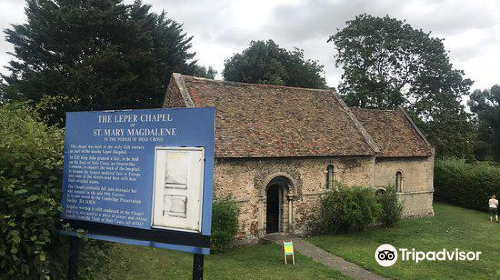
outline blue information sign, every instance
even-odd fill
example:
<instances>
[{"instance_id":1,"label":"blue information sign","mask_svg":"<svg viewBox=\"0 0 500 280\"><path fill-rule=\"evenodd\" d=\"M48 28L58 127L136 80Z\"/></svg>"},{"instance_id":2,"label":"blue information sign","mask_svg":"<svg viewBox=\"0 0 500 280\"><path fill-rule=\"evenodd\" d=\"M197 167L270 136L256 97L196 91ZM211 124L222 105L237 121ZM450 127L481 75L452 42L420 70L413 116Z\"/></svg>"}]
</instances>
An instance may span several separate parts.
<instances>
[{"instance_id":1,"label":"blue information sign","mask_svg":"<svg viewBox=\"0 0 500 280\"><path fill-rule=\"evenodd\" d=\"M81 228L87 231L87 237L98 239L140 245L172 249L201 254L208 254L211 223L212 189L214 156L214 108L181 108L177 109L165 109L83 112L67 113L64 158L63 193L62 201L63 207L62 217L75 229ZM65 234L76 234L66 230Z\"/></svg>"}]
</instances>

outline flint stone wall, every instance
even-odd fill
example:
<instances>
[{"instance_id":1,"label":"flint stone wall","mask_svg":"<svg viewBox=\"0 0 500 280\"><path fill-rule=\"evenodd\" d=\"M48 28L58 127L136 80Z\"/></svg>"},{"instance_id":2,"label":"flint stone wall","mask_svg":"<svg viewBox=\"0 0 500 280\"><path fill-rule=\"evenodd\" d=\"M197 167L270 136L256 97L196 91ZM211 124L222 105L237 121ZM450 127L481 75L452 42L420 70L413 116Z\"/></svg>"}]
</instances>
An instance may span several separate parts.
<instances>
[{"instance_id":1,"label":"flint stone wall","mask_svg":"<svg viewBox=\"0 0 500 280\"><path fill-rule=\"evenodd\" d=\"M328 157L323 158L272 158L250 159L217 159L214 170L214 195L216 199L231 196L239 203L241 213L239 217L240 227L236 242L255 243L266 234L266 192L270 182L276 178L285 178L288 186L284 191L282 206L282 231L298 234L304 234L307 230L308 219L319 207L319 198L327 189L327 165L334 165L334 179L349 186L359 185L364 186L382 187L395 183L395 173L400 170L403 174L403 188L400 197L404 202L404 217L433 215L432 201L433 195L433 158L421 158L377 159L373 157ZM289 210L291 202L291 223L288 222L290 215Z\"/></svg>"}]
</instances>

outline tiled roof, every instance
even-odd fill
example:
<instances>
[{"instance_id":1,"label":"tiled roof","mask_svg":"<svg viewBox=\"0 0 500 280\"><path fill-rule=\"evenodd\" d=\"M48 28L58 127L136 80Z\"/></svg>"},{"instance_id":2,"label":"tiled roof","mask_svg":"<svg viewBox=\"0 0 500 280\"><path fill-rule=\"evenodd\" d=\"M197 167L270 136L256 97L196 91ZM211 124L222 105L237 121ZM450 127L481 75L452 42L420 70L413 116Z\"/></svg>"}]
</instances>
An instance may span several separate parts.
<instances>
[{"instance_id":1,"label":"tiled roof","mask_svg":"<svg viewBox=\"0 0 500 280\"><path fill-rule=\"evenodd\" d=\"M384 110L348 108L337 94L332 90L323 90L219 81L174 74L171 80L165 99L164 107L216 107L216 124L215 157L222 158L274 157L376 155L380 157L415 157L432 156L433 149L402 108L395 110Z\"/></svg>"},{"instance_id":2,"label":"tiled roof","mask_svg":"<svg viewBox=\"0 0 500 280\"><path fill-rule=\"evenodd\" d=\"M220 158L275 157L320 156L374 155L378 150L373 141L338 95L332 90L322 90L266 85L247 84L212 80L174 74L166 94L165 107L179 106L180 100L184 100L184 105L188 107L216 107L216 122L215 157Z\"/></svg>"},{"instance_id":3,"label":"tiled roof","mask_svg":"<svg viewBox=\"0 0 500 280\"><path fill-rule=\"evenodd\" d=\"M385 110L367 109L351 108L351 110L367 131L375 142L380 150L379 157L410 157L429 156L433 154L433 149L401 107L396 110Z\"/></svg>"}]
</instances>

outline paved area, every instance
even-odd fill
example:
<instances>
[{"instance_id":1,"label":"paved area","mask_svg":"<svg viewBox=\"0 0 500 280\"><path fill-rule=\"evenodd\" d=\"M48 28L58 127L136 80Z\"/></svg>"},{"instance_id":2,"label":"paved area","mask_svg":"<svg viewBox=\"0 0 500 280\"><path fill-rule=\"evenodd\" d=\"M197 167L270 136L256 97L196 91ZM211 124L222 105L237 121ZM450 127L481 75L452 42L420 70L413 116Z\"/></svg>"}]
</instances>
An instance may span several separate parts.
<instances>
[{"instance_id":1,"label":"paved area","mask_svg":"<svg viewBox=\"0 0 500 280\"><path fill-rule=\"evenodd\" d=\"M279 234L269 234L264 239L281 244L282 241L292 241L294 245L294 248L302 254L311 258L335 270L339 271L343 274L355 279L364 280L389 280L371 272L362 267L347 261L324 250L298 237L289 235Z\"/></svg>"}]
</instances>

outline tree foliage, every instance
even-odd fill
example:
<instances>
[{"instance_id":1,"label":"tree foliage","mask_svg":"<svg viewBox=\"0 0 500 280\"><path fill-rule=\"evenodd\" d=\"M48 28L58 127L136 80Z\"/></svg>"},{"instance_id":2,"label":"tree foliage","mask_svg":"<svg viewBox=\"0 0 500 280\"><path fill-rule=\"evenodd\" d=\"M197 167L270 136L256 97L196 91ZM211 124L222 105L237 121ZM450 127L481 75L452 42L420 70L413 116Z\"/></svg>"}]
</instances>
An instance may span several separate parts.
<instances>
[{"instance_id":1,"label":"tree foliage","mask_svg":"<svg viewBox=\"0 0 500 280\"><path fill-rule=\"evenodd\" d=\"M55 0L27 0L26 14L28 23L13 26L5 31L7 41L14 45L14 58L9 65L10 75L1 75L5 82L0 95L7 100L33 100L38 103L44 96L59 96L66 100L79 100L77 105L71 102L64 105L69 110L92 110L157 107L161 105L165 89L173 71L192 75L196 69L193 52L190 52L192 38L185 34L181 24L167 18L165 12L158 14L149 11L151 7L136 0L132 5L121 4L121 0L99 0L77 1Z\"/></svg>"},{"instance_id":2,"label":"tree foliage","mask_svg":"<svg viewBox=\"0 0 500 280\"><path fill-rule=\"evenodd\" d=\"M363 14L348 22L346 26L330 37L328 41L335 43L337 51L336 62L344 71L339 89L345 100L351 106L385 109L392 109L400 105L404 106L414 117L419 119L417 122L436 149L438 156L453 156L466 157L471 155L474 136L474 130L462 103L462 98L468 95L472 81L464 77L464 72L453 68L443 44L443 39L433 37L421 30L415 29L405 22L388 16L378 17Z\"/></svg>"},{"instance_id":3,"label":"tree foliage","mask_svg":"<svg viewBox=\"0 0 500 280\"><path fill-rule=\"evenodd\" d=\"M471 111L475 113L478 127L478 140L475 147L475 154L478 159L493 159L500 162L500 85L494 85L488 90L477 90L472 93L468 104L469 104Z\"/></svg>"},{"instance_id":4,"label":"tree foliage","mask_svg":"<svg viewBox=\"0 0 500 280\"><path fill-rule=\"evenodd\" d=\"M216 74L217 76L217 71L213 68L210 66L207 68L203 66L196 66L193 74L194 76L199 77L211 79L215 79Z\"/></svg>"},{"instance_id":5,"label":"tree foliage","mask_svg":"<svg viewBox=\"0 0 500 280\"><path fill-rule=\"evenodd\" d=\"M22 104L13 103L0 107L0 177L0 279L60 279L64 273L65 261L62 249L62 238L58 232L60 228L59 215L61 208L60 202L63 159L63 131L46 125L38 120L38 116Z\"/></svg>"},{"instance_id":6,"label":"tree foliage","mask_svg":"<svg viewBox=\"0 0 500 280\"><path fill-rule=\"evenodd\" d=\"M249 47L242 52L234 55L229 59L225 61L223 73L224 80L230 81L249 83L268 84L310 88L326 88L326 83L323 74L323 65L320 65L316 60L305 59L303 50L297 49L290 51L280 47L272 40L266 41L252 41Z\"/></svg>"}]
</instances>

